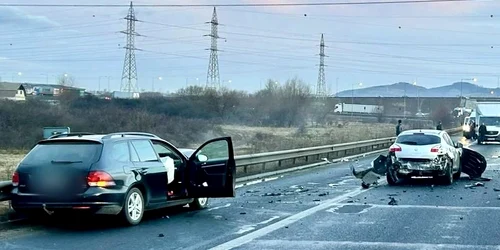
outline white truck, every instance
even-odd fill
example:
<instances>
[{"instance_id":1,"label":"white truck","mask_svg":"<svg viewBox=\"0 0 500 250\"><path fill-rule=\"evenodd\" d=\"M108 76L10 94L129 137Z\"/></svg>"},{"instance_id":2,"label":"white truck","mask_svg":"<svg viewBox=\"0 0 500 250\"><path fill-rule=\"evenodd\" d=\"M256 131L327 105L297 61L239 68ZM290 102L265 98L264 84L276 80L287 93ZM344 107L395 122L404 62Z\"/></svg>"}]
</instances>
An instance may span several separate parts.
<instances>
[{"instance_id":1,"label":"white truck","mask_svg":"<svg viewBox=\"0 0 500 250\"><path fill-rule=\"evenodd\" d=\"M355 104L340 103L336 104L334 109L334 113L358 113L371 114L375 114L382 113L383 111L383 106L373 105Z\"/></svg>"},{"instance_id":2,"label":"white truck","mask_svg":"<svg viewBox=\"0 0 500 250\"><path fill-rule=\"evenodd\" d=\"M484 138L484 141L478 141L478 143L490 141L500 141L500 102L478 102L476 109L476 119L478 127L484 123L486 127L487 132Z\"/></svg>"},{"instance_id":3,"label":"white truck","mask_svg":"<svg viewBox=\"0 0 500 250\"><path fill-rule=\"evenodd\" d=\"M139 99L140 97L140 93L138 92L128 92L118 91L114 91L112 94L112 98L115 99Z\"/></svg>"}]
</instances>

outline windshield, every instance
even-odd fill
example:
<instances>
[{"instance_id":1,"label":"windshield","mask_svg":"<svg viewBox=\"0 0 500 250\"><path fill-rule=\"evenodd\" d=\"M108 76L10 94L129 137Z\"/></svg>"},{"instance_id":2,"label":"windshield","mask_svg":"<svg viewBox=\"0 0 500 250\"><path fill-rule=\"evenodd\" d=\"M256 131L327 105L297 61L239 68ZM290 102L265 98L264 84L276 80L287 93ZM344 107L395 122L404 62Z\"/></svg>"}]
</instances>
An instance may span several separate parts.
<instances>
[{"instance_id":1,"label":"windshield","mask_svg":"<svg viewBox=\"0 0 500 250\"><path fill-rule=\"evenodd\" d=\"M485 124L487 126L500 126L500 117L481 117L480 120L480 122Z\"/></svg>"},{"instance_id":2,"label":"windshield","mask_svg":"<svg viewBox=\"0 0 500 250\"><path fill-rule=\"evenodd\" d=\"M414 134L410 135L402 135L397 138L396 143L406 145L428 145L437 144L441 143L441 138L437 136L433 135L421 134Z\"/></svg>"},{"instance_id":3,"label":"windshield","mask_svg":"<svg viewBox=\"0 0 500 250\"><path fill-rule=\"evenodd\" d=\"M87 164L93 163L98 160L101 151L102 145L94 143L71 143L57 142L59 143L41 144L36 145L21 163L24 164L31 165L38 164L36 165L53 164L63 164L80 163Z\"/></svg>"}]
</instances>

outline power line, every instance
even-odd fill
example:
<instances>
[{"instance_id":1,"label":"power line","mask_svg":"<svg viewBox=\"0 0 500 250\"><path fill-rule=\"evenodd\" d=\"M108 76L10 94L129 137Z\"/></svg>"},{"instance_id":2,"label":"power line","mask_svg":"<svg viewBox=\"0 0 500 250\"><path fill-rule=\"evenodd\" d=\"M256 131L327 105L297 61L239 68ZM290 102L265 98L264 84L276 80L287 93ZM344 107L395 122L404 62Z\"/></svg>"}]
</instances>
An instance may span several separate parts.
<instances>
[{"instance_id":1,"label":"power line","mask_svg":"<svg viewBox=\"0 0 500 250\"><path fill-rule=\"evenodd\" d=\"M184 7L284 7L307 6L332 6L355 5L378 5L401 4L418 4L433 3L456 2L480 2L480 0L393 0L391 1L369 1L347 2L324 2L302 3L257 3L235 4L137 4L136 7L159 7L163 8ZM97 8L116 8L128 7L128 5L118 4L12 4L6 3L8 4L0 4L0 7L74 7Z\"/></svg>"}]
</instances>

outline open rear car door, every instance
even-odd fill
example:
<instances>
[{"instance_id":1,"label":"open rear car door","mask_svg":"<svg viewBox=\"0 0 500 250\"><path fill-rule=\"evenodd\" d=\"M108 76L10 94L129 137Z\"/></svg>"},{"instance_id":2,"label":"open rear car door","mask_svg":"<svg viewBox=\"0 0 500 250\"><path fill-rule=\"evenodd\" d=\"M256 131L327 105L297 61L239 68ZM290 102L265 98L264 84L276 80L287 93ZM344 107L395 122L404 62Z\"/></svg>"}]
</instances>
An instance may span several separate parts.
<instances>
[{"instance_id":1,"label":"open rear car door","mask_svg":"<svg viewBox=\"0 0 500 250\"><path fill-rule=\"evenodd\" d=\"M188 163L189 171L188 179L189 177L188 194L190 198L211 197L235 197L235 183L236 167L232 142L231 137L225 137L221 138L217 138L206 142L191 155Z\"/></svg>"}]
</instances>

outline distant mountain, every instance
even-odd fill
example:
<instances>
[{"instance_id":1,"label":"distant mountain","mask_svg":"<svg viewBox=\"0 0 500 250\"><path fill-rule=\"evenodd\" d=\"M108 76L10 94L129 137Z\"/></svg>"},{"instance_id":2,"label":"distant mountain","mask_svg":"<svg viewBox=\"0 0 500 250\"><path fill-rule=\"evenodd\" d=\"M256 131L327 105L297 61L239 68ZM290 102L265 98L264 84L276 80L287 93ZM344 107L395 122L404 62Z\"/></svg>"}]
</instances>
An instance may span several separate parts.
<instances>
[{"instance_id":1,"label":"distant mountain","mask_svg":"<svg viewBox=\"0 0 500 250\"><path fill-rule=\"evenodd\" d=\"M486 88L467 82L456 82L450 85L433 88L427 88L405 82L394 83L396 84L377 86L351 90L346 90L338 93L338 97L350 97L354 95L356 97L402 97L406 95L408 97L459 97L461 92L463 96L467 97L470 96L477 97L500 96L500 89L496 88Z\"/></svg>"}]
</instances>

